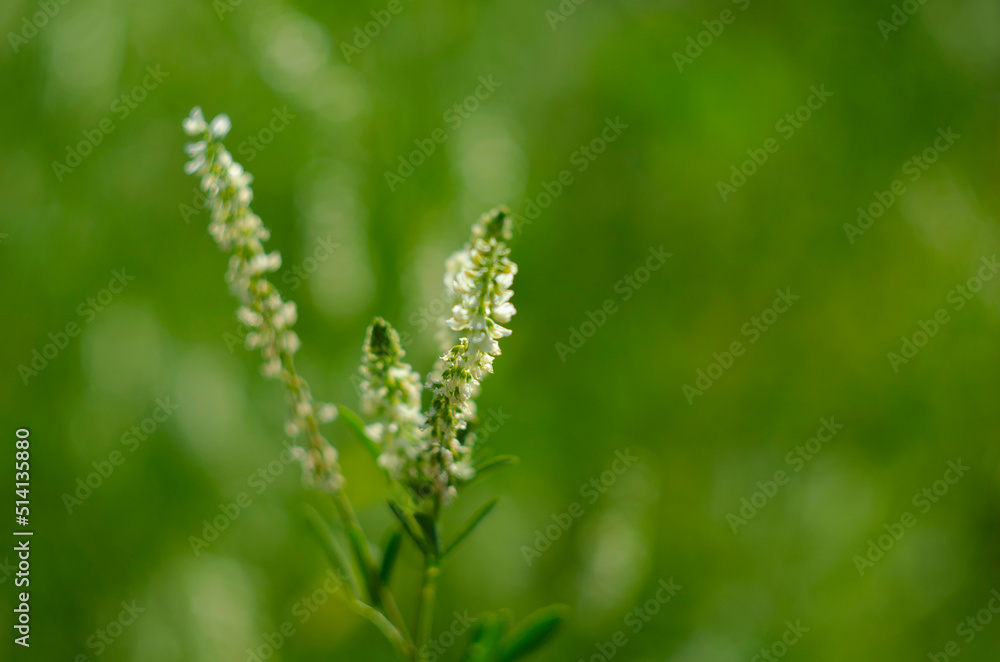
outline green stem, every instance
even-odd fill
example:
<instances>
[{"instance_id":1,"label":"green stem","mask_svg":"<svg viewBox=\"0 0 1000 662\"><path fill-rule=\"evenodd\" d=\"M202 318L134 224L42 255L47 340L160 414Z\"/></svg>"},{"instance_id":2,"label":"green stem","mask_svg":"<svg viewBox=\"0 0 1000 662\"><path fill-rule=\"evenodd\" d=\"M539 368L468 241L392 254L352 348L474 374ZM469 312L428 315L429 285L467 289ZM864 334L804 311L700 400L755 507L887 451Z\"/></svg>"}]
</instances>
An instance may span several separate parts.
<instances>
[{"instance_id":1,"label":"green stem","mask_svg":"<svg viewBox=\"0 0 1000 662\"><path fill-rule=\"evenodd\" d=\"M434 604L436 596L437 580L440 572L437 559L427 555L425 559L425 567L418 605L416 626L415 659L422 660L421 652L427 644L432 633Z\"/></svg>"},{"instance_id":2,"label":"green stem","mask_svg":"<svg viewBox=\"0 0 1000 662\"><path fill-rule=\"evenodd\" d=\"M413 647L383 613L360 601L355 601L351 606L352 610L366 618L378 627L394 646L397 652L403 660L409 660L413 658Z\"/></svg>"},{"instance_id":3,"label":"green stem","mask_svg":"<svg viewBox=\"0 0 1000 662\"><path fill-rule=\"evenodd\" d=\"M382 603L387 616L397 627L408 644L412 649L412 639L405 622L392 593L388 586L382 585L380 588Z\"/></svg>"},{"instance_id":4,"label":"green stem","mask_svg":"<svg viewBox=\"0 0 1000 662\"><path fill-rule=\"evenodd\" d=\"M379 570L372 555L368 542L351 503L344 491L339 489L332 497L349 536L353 541L352 545L358 557L358 563L363 573L372 599L384 608L385 614L363 603L359 603L379 616L384 623L378 622L366 613L362 613L383 630L393 643L397 645L406 659L410 659L413 648L412 640L390 589L378 582ZM390 635L383 625L390 625L394 634Z\"/></svg>"}]
</instances>

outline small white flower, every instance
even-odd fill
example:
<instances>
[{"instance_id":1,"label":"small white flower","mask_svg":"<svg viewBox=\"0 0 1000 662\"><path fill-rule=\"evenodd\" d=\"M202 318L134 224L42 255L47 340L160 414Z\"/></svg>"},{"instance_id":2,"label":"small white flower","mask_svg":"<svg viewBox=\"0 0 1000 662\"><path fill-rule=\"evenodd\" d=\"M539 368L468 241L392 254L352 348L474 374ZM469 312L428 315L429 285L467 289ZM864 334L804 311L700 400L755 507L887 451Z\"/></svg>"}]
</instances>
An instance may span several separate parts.
<instances>
[{"instance_id":1,"label":"small white flower","mask_svg":"<svg viewBox=\"0 0 1000 662\"><path fill-rule=\"evenodd\" d=\"M249 268L256 274L261 274L275 271L281 267L281 254L276 251L269 254L265 253L261 253L253 257L249 264Z\"/></svg>"},{"instance_id":2,"label":"small white flower","mask_svg":"<svg viewBox=\"0 0 1000 662\"><path fill-rule=\"evenodd\" d=\"M182 123L183 130L190 136L194 136L207 131L207 125L201 108L196 106L192 110L188 118L185 118Z\"/></svg>"},{"instance_id":3,"label":"small white flower","mask_svg":"<svg viewBox=\"0 0 1000 662\"><path fill-rule=\"evenodd\" d=\"M263 322L263 317L258 313L245 306L241 306L237 312L237 316L240 322L251 327L259 327Z\"/></svg>"},{"instance_id":4,"label":"small white flower","mask_svg":"<svg viewBox=\"0 0 1000 662\"><path fill-rule=\"evenodd\" d=\"M380 422L376 422L365 426L364 431L368 437L377 443L381 443L382 441L385 428L384 424Z\"/></svg>"},{"instance_id":5,"label":"small white flower","mask_svg":"<svg viewBox=\"0 0 1000 662\"><path fill-rule=\"evenodd\" d=\"M218 173L212 172L206 172L202 178L201 183L201 187L204 192L210 196L215 196L219 194L220 190L220 181ZM199 169L196 174L201 174L203 169Z\"/></svg>"},{"instance_id":6,"label":"small white flower","mask_svg":"<svg viewBox=\"0 0 1000 662\"><path fill-rule=\"evenodd\" d=\"M338 410L335 405L328 403L323 403L317 411L317 417L321 422L326 423L334 421L338 415Z\"/></svg>"},{"instance_id":7,"label":"small white flower","mask_svg":"<svg viewBox=\"0 0 1000 662\"><path fill-rule=\"evenodd\" d=\"M300 339L295 332L289 331L284 334L283 340L284 348L289 354L294 354L300 349L301 345Z\"/></svg>"},{"instance_id":8,"label":"small white flower","mask_svg":"<svg viewBox=\"0 0 1000 662\"><path fill-rule=\"evenodd\" d=\"M192 157L205 154L207 147L207 143L204 139L196 142L190 142L185 144L184 149L185 153Z\"/></svg>"},{"instance_id":9,"label":"small white flower","mask_svg":"<svg viewBox=\"0 0 1000 662\"><path fill-rule=\"evenodd\" d=\"M292 301L284 304L278 305L272 317L272 322L276 328L281 329L287 328L293 325L297 319L297 310L296 306Z\"/></svg>"},{"instance_id":10,"label":"small white flower","mask_svg":"<svg viewBox=\"0 0 1000 662\"><path fill-rule=\"evenodd\" d=\"M231 121L227 114L218 114L211 122L208 128L209 133L216 139L222 139L226 137L231 127Z\"/></svg>"},{"instance_id":11,"label":"small white flower","mask_svg":"<svg viewBox=\"0 0 1000 662\"><path fill-rule=\"evenodd\" d=\"M193 158L184 165L184 172L189 175L192 175L200 172L207 162L204 155L200 154Z\"/></svg>"},{"instance_id":12,"label":"small white flower","mask_svg":"<svg viewBox=\"0 0 1000 662\"><path fill-rule=\"evenodd\" d=\"M264 363L261 368L262 376L269 378L278 378L281 374L281 363L279 359L275 358Z\"/></svg>"}]
</instances>

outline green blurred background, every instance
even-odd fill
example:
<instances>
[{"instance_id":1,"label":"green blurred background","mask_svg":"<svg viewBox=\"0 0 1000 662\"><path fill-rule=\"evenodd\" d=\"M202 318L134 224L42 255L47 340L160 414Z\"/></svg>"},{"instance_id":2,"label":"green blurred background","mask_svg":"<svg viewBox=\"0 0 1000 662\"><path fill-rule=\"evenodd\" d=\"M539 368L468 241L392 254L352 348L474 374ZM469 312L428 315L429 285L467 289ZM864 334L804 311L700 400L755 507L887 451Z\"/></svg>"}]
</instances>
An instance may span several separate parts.
<instances>
[{"instance_id":1,"label":"green blurred background","mask_svg":"<svg viewBox=\"0 0 1000 662\"><path fill-rule=\"evenodd\" d=\"M785 655L800 660L923 660L954 639L964 660L997 660L1000 622L981 626L970 643L955 628L987 606L999 582L1000 281L990 280L958 311L948 295L999 250L1000 6L992 0L929 1L891 33L891 2L562 2L551 2L407 0L359 53L343 48L390 3L72 0L64 5L13 0L0 6L0 246L3 437L27 426L32 437L32 648L1 659L244 661L287 621L297 630L271 660L391 660L391 650L374 628L332 599L302 618L303 602L323 585L327 564L300 517L304 496L295 465L274 464L282 447L283 395L258 375L258 359L235 344L235 305L223 280L226 261L209 236L183 163L181 120L195 104L233 118L228 146L255 177L255 203L289 272L297 267L309 276L277 282L299 306L300 366L318 398L357 406L352 382L366 323L380 313L403 332L414 367L426 372L437 348L423 312L440 294L443 257L462 244L476 215L503 202L521 217L564 169L573 179L513 240L517 317L480 399L480 410L510 416L487 441L494 452L519 454L523 463L469 489L445 519L451 526L495 493L504 496L500 508L445 566L435 636L451 625L453 611L511 608L518 617L553 601L571 605L573 621L538 660L589 660L620 629L629 636L615 659L639 662L749 661L797 620L810 630ZM342 451L352 498L374 538L390 525L380 481L362 449L335 423L329 436ZM917 522L862 576L854 558L908 510ZM243 491L253 503L205 549L193 553L191 539ZM746 350L692 405L682 391L735 340ZM529 566L523 548L575 501L585 512ZM736 533L726 519L781 469L791 479ZM899 178L906 190L853 244L844 228ZM384 175L440 127L447 139L391 192ZM950 318L912 359L894 370L888 358L942 307ZM911 500L959 459L971 468L926 514ZM844 428L798 471L785 459L831 416ZM717 186L770 139L780 148L725 201ZM683 587L637 634L624 621L670 578ZM35 377L18 373L70 321L83 329ZM801 298L755 341L742 330L771 305L779 287ZM961 137L913 182L903 168L949 127ZM560 355L561 344L610 298L616 311L573 353ZM619 451L639 458L592 503L579 490L611 468ZM777 123L807 102L813 85L833 93L790 137ZM53 167L103 122L114 127L68 174ZM661 247L673 256L638 289L616 285ZM123 462L80 504L66 499L117 450ZM618 118L627 126L583 171L579 151ZM11 636L14 587L6 564L0 572L0 630ZM151 416L163 397L179 407L142 440L122 436ZM500 84L459 121L445 114L476 91L481 76ZM419 558L408 548L397 581L408 614ZM97 638L132 600L143 612L108 645ZM107 287L117 269L135 278L100 311L86 302ZM702 33L702 52L678 68L676 56ZM274 481L258 494L250 480L261 469ZM276 113L292 115L276 134L265 132ZM338 244L328 259L315 259L320 240ZM12 462L3 460L4 486L13 482Z\"/></svg>"}]
</instances>

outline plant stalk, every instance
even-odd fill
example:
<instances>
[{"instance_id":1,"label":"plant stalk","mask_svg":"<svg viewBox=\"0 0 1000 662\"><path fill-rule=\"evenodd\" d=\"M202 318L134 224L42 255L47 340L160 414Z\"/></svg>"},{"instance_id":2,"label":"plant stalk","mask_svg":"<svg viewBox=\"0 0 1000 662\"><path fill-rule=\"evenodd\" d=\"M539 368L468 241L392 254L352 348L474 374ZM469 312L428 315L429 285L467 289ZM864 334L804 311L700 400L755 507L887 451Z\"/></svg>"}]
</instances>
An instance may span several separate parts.
<instances>
[{"instance_id":1,"label":"plant stalk","mask_svg":"<svg viewBox=\"0 0 1000 662\"><path fill-rule=\"evenodd\" d=\"M423 660L422 653L430 639L432 633L434 605L436 596L437 582L439 574L438 560L431 556L425 556L425 565L418 605L416 623L415 660Z\"/></svg>"},{"instance_id":2,"label":"plant stalk","mask_svg":"<svg viewBox=\"0 0 1000 662\"><path fill-rule=\"evenodd\" d=\"M384 613L373 607L364 604L368 609L377 614L391 627L394 634L390 637L383 625L373 620L393 642L399 646L406 659L410 659L413 646L411 637L392 593L388 586L382 585L379 580L379 569L372 555L368 542L351 503L344 491L339 489L332 497L349 536L355 539L354 547L358 554L358 563L363 566L372 600L382 607Z\"/></svg>"}]
</instances>

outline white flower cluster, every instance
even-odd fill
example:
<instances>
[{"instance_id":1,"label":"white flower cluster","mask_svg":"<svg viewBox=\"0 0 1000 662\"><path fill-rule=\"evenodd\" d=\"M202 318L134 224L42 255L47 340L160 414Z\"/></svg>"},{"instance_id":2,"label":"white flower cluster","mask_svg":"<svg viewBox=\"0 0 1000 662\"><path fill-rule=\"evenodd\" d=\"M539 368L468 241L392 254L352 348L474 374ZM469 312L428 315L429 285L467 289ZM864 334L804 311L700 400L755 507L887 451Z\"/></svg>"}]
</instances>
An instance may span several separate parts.
<instances>
[{"instance_id":1,"label":"white flower cluster","mask_svg":"<svg viewBox=\"0 0 1000 662\"><path fill-rule=\"evenodd\" d=\"M494 358L500 355L499 340L512 332L504 326L517 311L510 302L513 292L511 288L518 266L508 259L509 249L504 241L511 237L511 217L509 211L501 207L484 214L473 226L471 240L461 255L451 256L449 270L454 272L449 288L458 297L446 325L459 336L459 341L442 357L440 374L431 385L433 396L427 419L429 442L418 458L418 467L442 501L449 502L455 495L457 485L472 478L475 474L471 459L474 439L458 440L458 434L474 416L474 399L486 374L492 372Z\"/></svg>"},{"instance_id":2,"label":"white flower cluster","mask_svg":"<svg viewBox=\"0 0 1000 662\"><path fill-rule=\"evenodd\" d=\"M184 132L197 140L184 146L191 159L185 166L185 172L200 177L200 187L205 194L211 216L209 231L222 250L231 253L226 278L234 294L242 302L237 314L240 321L252 329L244 341L248 349L259 349L263 360L261 371L266 377L280 379L287 389L291 413L286 425L286 432L293 437L305 432L309 438L309 447L297 449L307 484L330 491L340 490L343 480L337 460L337 451L319 434L318 423L332 421L337 413L334 405L321 405L315 408L308 385L295 371L293 357L301 343L292 328L297 318L295 303L283 301L277 289L267 278L267 274L276 271L281 265L280 252L266 252L262 243L270 238L269 231L249 206L254 196L251 187L252 177L232 157L221 141L232 127L227 115L218 115L209 123L197 106L183 122Z\"/></svg>"},{"instance_id":3,"label":"white flower cluster","mask_svg":"<svg viewBox=\"0 0 1000 662\"><path fill-rule=\"evenodd\" d=\"M471 266L470 257L470 246L467 245L461 249L451 254L445 261L445 272L443 277L445 310L450 311L461 302L461 295L455 289L456 279L460 272ZM439 342L439 348L440 352L448 352L458 341L459 335L448 325L449 315L443 315L437 319L438 332L435 339ZM439 359L438 369L443 367Z\"/></svg>"},{"instance_id":4,"label":"white flower cluster","mask_svg":"<svg viewBox=\"0 0 1000 662\"><path fill-rule=\"evenodd\" d=\"M383 447L378 462L395 480L407 482L419 479L412 472L413 462L424 445L426 436L422 430L425 420L421 410L422 385L419 376L409 364L402 362L405 353L401 346L398 333L383 318L376 318L368 328L362 353L360 393L362 413L376 421L366 427L366 434Z\"/></svg>"}]
</instances>

